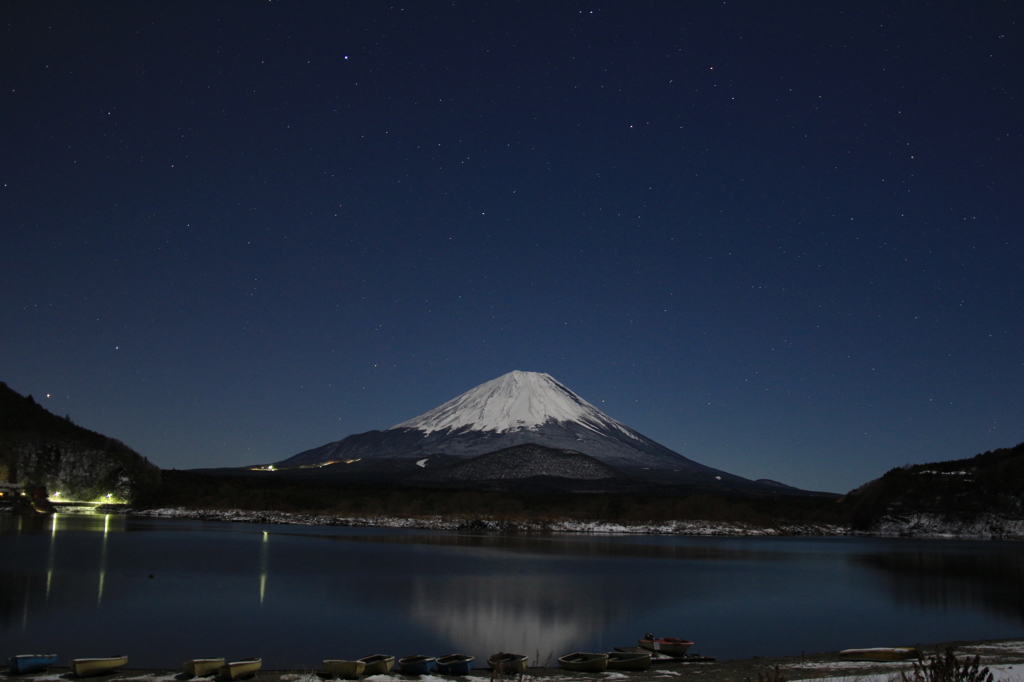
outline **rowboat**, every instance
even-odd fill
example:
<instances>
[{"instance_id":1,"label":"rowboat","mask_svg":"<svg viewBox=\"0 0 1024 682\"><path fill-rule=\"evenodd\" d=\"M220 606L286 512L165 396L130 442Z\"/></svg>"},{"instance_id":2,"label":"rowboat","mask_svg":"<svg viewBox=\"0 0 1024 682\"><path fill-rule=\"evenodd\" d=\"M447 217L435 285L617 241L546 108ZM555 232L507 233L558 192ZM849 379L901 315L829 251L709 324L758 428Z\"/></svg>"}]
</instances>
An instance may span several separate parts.
<instances>
[{"instance_id":1,"label":"rowboat","mask_svg":"<svg viewBox=\"0 0 1024 682\"><path fill-rule=\"evenodd\" d=\"M692 641L685 640L673 637L656 638L650 634L646 634L644 638L638 640L639 646L645 649L658 652L672 656L680 657L685 655L688 649L693 645Z\"/></svg>"},{"instance_id":2,"label":"rowboat","mask_svg":"<svg viewBox=\"0 0 1024 682\"><path fill-rule=\"evenodd\" d=\"M74 676L83 677L102 675L108 674L126 665L128 661L128 655L123 655L119 656L115 656L95 658L83 658L70 660L69 667Z\"/></svg>"},{"instance_id":3,"label":"rowboat","mask_svg":"<svg viewBox=\"0 0 1024 682\"><path fill-rule=\"evenodd\" d=\"M568 670L580 672L603 672L606 670L608 661L608 654L604 653L595 653L575 652L563 656L558 659L559 663Z\"/></svg>"},{"instance_id":4,"label":"rowboat","mask_svg":"<svg viewBox=\"0 0 1024 682\"><path fill-rule=\"evenodd\" d=\"M633 653L616 651L607 653L607 669L611 670L628 671L638 671L647 670L651 664L651 652Z\"/></svg>"},{"instance_id":5,"label":"rowboat","mask_svg":"<svg viewBox=\"0 0 1024 682\"><path fill-rule=\"evenodd\" d=\"M527 655L518 654L512 653L500 652L488 658L488 663L491 668L499 673L514 674L522 673L526 671L528 666L528 659Z\"/></svg>"},{"instance_id":6,"label":"rowboat","mask_svg":"<svg viewBox=\"0 0 1024 682\"><path fill-rule=\"evenodd\" d=\"M220 678L227 680L236 680L252 676L262 667L262 659L257 657L253 657L223 664L218 670Z\"/></svg>"},{"instance_id":7,"label":"rowboat","mask_svg":"<svg viewBox=\"0 0 1024 682\"><path fill-rule=\"evenodd\" d=\"M364 674L368 675L385 674L390 672L394 664L395 656L376 654L357 659L365 664Z\"/></svg>"},{"instance_id":8,"label":"rowboat","mask_svg":"<svg viewBox=\"0 0 1024 682\"><path fill-rule=\"evenodd\" d=\"M225 658L207 658L203 659L195 659L187 661L183 665L183 674L189 677L201 677L215 674L225 663Z\"/></svg>"},{"instance_id":9,"label":"rowboat","mask_svg":"<svg viewBox=\"0 0 1024 682\"><path fill-rule=\"evenodd\" d=\"M453 653L437 658L436 663L437 672L444 675L452 675L461 676L468 675L475 657L464 654Z\"/></svg>"},{"instance_id":10,"label":"rowboat","mask_svg":"<svg viewBox=\"0 0 1024 682\"><path fill-rule=\"evenodd\" d=\"M361 660L352 661L344 660L323 660L324 670L334 678L349 679L357 679L363 674L367 664Z\"/></svg>"},{"instance_id":11,"label":"rowboat","mask_svg":"<svg viewBox=\"0 0 1024 682\"><path fill-rule=\"evenodd\" d=\"M9 669L11 674L22 674L40 672L46 671L49 666L55 664L57 659L57 654L26 654L22 655L17 655L9 658Z\"/></svg>"},{"instance_id":12,"label":"rowboat","mask_svg":"<svg viewBox=\"0 0 1024 682\"><path fill-rule=\"evenodd\" d=\"M427 674L435 670L436 664L436 658L423 655L411 655L399 659L399 668L402 675L418 675Z\"/></svg>"},{"instance_id":13,"label":"rowboat","mask_svg":"<svg viewBox=\"0 0 1024 682\"><path fill-rule=\"evenodd\" d=\"M839 654L840 659L846 661L889 661L913 659L918 657L918 649L914 647L884 647L882 648L852 649L843 650Z\"/></svg>"}]
</instances>

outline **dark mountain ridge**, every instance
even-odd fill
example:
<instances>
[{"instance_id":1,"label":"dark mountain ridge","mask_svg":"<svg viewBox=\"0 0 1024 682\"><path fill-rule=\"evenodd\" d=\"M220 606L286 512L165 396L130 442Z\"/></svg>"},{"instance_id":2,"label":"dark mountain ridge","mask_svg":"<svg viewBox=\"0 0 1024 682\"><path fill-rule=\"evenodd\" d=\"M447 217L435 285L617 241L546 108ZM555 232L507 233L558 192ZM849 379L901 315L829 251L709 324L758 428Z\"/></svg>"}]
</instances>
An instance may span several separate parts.
<instances>
[{"instance_id":1,"label":"dark mountain ridge","mask_svg":"<svg viewBox=\"0 0 1024 682\"><path fill-rule=\"evenodd\" d=\"M141 489L159 485L160 473L158 468L122 442L76 425L68 418L55 416L37 403L31 396L22 396L0 381L0 480L22 484L29 488L44 488L52 494L59 491L64 498L92 500L110 495L115 499L127 501L134 499Z\"/></svg>"},{"instance_id":2,"label":"dark mountain ridge","mask_svg":"<svg viewBox=\"0 0 1024 682\"><path fill-rule=\"evenodd\" d=\"M960 528L1012 524L1024 525L1024 443L1015 446L982 453L969 458L898 467L852 491L846 497L844 503L852 507L853 528L861 530L897 529L902 525L911 533L914 525L922 526Z\"/></svg>"}]
</instances>

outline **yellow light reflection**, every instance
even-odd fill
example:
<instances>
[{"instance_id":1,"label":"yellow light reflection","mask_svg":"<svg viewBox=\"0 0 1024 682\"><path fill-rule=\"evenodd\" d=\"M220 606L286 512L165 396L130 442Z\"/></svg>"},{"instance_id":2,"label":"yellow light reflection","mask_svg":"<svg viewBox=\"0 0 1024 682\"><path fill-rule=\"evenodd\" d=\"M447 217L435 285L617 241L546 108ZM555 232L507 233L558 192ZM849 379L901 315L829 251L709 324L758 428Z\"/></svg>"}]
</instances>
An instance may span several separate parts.
<instances>
[{"instance_id":1,"label":"yellow light reflection","mask_svg":"<svg viewBox=\"0 0 1024 682\"><path fill-rule=\"evenodd\" d=\"M261 547L260 564L260 605L262 606L264 602L267 578L268 570L268 549L269 533L263 530L263 539Z\"/></svg>"},{"instance_id":2,"label":"yellow light reflection","mask_svg":"<svg viewBox=\"0 0 1024 682\"><path fill-rule=\"evenodd\" d=\"M100 572L99 577L98 596L97 603L101 603L105 584L105 573L107 553L107 543L110 519L110 515L106 513L104 520L104 528L101 553Z\"/></svg>"},{"instance_id":3,"label":"yellow light reflection","mask_svg":"<svg viewBox=\"0 0 1024 682\"><path fill-rule=\"evenodd\" d=\"M51 524L51 535L48 549L47 570L46 599L47 604L51 591L54 568L55 540L58 528L58 514L53 514Z\"/></svg>"}]
</instances>

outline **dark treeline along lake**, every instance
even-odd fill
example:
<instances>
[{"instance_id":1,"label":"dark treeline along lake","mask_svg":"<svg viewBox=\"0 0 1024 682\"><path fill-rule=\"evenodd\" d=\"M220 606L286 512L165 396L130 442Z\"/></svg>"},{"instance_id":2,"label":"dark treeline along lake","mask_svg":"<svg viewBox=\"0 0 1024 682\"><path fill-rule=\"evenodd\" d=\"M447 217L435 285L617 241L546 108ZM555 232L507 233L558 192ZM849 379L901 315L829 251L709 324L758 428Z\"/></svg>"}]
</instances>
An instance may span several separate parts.
<instances>
[{"instance_id":1,"label":"dark treeline along lake","mask_svg":"<svg viewBox=\"0 0 1024 682\"><path fill-rule=\"evenodd\" d=\"M497 534L198 522L105 515L57 515L46 519L0 515L0 628L1 656L44 651L58 653L62 664L70 658L128 653L132 667L175 668L190 658L262 656L268 669L317 669L325 658L353 658L375 653L439 655L456 651L474 654L479 662L498 650L522 652L543 663L574 650L600 651L631 644L645 632L693 639L692 652L723 658L784 655L866 647L1024 636L1024 542L867 538L718 538L565 534Z\"/></svg>"}]
</instances>

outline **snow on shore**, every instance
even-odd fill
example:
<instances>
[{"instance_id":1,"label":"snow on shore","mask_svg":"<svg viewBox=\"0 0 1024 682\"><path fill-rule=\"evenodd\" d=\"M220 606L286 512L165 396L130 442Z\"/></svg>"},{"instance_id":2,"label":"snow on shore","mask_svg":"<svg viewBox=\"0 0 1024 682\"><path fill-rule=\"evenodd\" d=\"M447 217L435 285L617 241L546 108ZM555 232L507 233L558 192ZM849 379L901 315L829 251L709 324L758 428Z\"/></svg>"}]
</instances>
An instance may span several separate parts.
<instances>
[{"instance_id":1,"label":"snow on shore","mask_svg":"<svg viewBox=\"0 0 1024 682\"><path fill-rule=\"evenodd\" d=\"M995 539L1024 539L1024 519L1015 519L993 514L979 514L966 518L958 519L947 515L925 512L921 512L895 516L891 516L881 519L874 528L874 534L890 536L935 537L965 537Z\"/></svg>"},{"instance_id":2,"label":"snow on shore","mask_svg":"<svg viewBox=\"0 0 1024 682\"><path fill-rule=\"evenodd\" d=\"M281 512L259 512L239 510L192 510L178 507L146 510L126 510L128 514L151 517L272 524L398 528L440 530L518 532L542 531L549 532L686 535L705 536L775 536L798 535L829 536L842 535L848 531L845 527L830 525L781 525L769 528L763 528L740 523L701 521L676 521L646 524L626 524L592 521L499 521L484 519L446 518L439 517L407 518L385 516L351 517Z\"/></svg>"}]
</instances>

